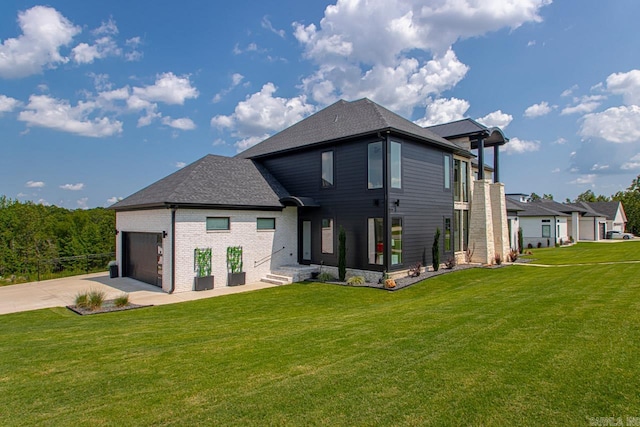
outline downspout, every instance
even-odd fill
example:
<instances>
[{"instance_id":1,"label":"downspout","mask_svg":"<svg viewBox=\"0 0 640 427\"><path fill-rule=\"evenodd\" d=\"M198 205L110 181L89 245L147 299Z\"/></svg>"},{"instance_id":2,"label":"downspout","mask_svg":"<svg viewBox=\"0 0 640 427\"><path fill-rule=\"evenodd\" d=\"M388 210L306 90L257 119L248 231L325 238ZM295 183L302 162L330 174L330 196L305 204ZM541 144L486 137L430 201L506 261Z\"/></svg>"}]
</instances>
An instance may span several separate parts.
<instances>
[{"instance_id":1,"label":"downspout","mask_svg":"<svg viewBox=\"0 0 640 427\"><path fill-rule=\"evenodd\" d=\"M174 205L171 209L171 286L169 291L169 295L170 294L174 293L175 289L175 261L176 257L175 252L175 225L176 211L177 209Z\"/></svg>"}]
</instances>

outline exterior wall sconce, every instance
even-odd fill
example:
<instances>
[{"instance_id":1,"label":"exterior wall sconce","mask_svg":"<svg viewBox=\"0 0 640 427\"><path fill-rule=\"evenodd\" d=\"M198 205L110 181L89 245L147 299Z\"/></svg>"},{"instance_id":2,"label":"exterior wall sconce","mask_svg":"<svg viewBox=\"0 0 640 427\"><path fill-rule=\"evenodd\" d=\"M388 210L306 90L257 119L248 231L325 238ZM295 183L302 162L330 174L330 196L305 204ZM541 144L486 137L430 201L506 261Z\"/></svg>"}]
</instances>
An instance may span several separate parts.
<instances>
[{"instance_id":1,"label":"exterior wall sconce","mask_svg":"<svg viewBox=\"0 0 640 427\"><path fill-rule=\"evenodd\" d=\"M166 238L168 234L166 233L168 232L164 231L162 232L163 238Z\"/></svg>"},{"instance_id":2,"label":"exterior wall sconce","mask_svg":"<svg viewBox=\"0 0 640 427\"><path fill-rule=\"evenodd\" d=\"M401 200L397 199L396 200L394 203L396 207L399 207L400 203L400 201Z\"/></svg>"},{"instance_id":3,"label":"exterior wall sconce","mask_svg":"<svg viewBox=\"0 0 640 427\"><path fill-rule=\"evenodd\" d=\"M115 229L115 235L118 235L119 234L119 230L117 229Z\"/></svg>"}]
</instances>

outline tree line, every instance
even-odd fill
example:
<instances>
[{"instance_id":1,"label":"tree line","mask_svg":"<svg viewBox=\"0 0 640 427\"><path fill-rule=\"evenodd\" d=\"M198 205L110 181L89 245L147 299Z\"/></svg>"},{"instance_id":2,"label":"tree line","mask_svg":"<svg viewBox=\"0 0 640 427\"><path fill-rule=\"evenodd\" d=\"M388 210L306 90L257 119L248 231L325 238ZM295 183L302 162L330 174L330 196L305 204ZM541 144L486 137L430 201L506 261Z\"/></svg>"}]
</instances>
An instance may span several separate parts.
<instances>
[{"instance_id":1,"label":"tree line","mask_svg":"<svg viewBox=\"0 0 640 427\"><path fill-rule=\"evenodd\" d=\"M104 208L82 209L71 210L55 206L46 206L28 201L24 202L10 199L5 196L0 196L0 277L16 274L31 274L37 264L54 259L79 255L111 253L115 251L115 212Z\"/></svg>"},{"instance_id":2,"label":"tree line","mask_svg":"<svg viewBox=\"0 0 640 427\"><path fill-rule=\"evenodd\" d=\"M567 198L564 202L602 202L617 201L622 202L623 208L627 217L626 231L640 236L640 174L635 179L633 179L630 186L624 191L619 191L610 196L597 195L590 189L580 194L573 200ZM530 196L532 200L540 200L542 199L553 200L553 194L544 194L540 196L533 192Z\"/></svg>"}]
</instances>

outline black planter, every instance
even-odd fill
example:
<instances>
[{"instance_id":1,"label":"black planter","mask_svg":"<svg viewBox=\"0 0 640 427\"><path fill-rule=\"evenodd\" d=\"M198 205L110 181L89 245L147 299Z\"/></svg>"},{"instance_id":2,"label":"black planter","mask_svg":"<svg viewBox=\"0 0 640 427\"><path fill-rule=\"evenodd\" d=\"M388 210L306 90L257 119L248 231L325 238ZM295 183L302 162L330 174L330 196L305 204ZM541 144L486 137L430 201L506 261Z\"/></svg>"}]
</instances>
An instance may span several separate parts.
<instances>
[{"instance_id":1,"label":"black planter","mask_svg":"<svg viewBox=\"0 0 640 427\"><path fill-rule=\"evenodd\" d=\"M119 277L118 266L119 265L110 265L109 268L110 278L117 278Z\"/></svg>"},{"instance_id":2,"label":"black planter","mask_svg":"<svg viewBox=\"0 0 640 427\"><path fill-rule=\"evenodd\" d=\"M239 273L228 273L228 286L233 286L244 285L245 283L245 272L241 272Z\"/></svg>"},{"instance_id":3,"label":"black planter","mask_svg":"<svg viewBox=\"0 0 640 427\"><path fill-rule=\"evenodd\" d=\"M214 276L205 276L203 277L195 277L194 280L194 290L197 291L208 290L213 289L214 285Z\"/></svg>"}]
</instances>

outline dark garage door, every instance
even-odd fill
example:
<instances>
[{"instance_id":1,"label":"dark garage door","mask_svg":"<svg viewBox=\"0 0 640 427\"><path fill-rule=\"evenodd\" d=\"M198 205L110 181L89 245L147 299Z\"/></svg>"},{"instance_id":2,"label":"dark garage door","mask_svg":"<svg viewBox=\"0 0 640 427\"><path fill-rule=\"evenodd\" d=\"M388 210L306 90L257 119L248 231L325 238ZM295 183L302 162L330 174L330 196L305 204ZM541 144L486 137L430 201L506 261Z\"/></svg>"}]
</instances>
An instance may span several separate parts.
<instances>
[{"instance_id":1,"label":"dark garage door","mask_svg":"<svg viewBox=\"0 0 640 427\"><path fill-rule=\"evenodd\" d=\"M127 232L123 234L123 276L133 278L137 280L157 286L162 288L162 265L163 259L162 234L154 233L147 233Z\"/></svg>"}]
</instances>

